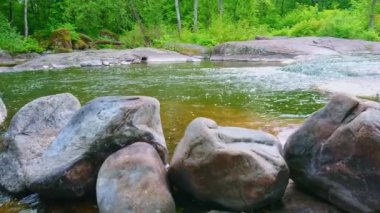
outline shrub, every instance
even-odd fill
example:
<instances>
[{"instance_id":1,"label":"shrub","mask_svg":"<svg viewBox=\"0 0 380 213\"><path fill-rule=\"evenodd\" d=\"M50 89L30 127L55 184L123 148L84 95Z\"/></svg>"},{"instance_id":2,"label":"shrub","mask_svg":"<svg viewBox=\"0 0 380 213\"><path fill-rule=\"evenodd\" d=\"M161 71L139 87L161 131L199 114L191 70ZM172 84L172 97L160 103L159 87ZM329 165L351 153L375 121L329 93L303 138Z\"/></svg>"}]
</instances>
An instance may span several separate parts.
<instances>
[{"instance_id":1,"label":"shrub","mask_svg":"<svg viewBox=\"0 0 380 213\"><path fill-rule=\"evenodd\" d=\"M5 50L11 53L12 54L16 53L29 52L41 52L44 50L35 39L31 38L32 37L24 38L18 34L14 28L10 26L5 17L0 14L0 49Z\"/></svg>"}]
</instances>

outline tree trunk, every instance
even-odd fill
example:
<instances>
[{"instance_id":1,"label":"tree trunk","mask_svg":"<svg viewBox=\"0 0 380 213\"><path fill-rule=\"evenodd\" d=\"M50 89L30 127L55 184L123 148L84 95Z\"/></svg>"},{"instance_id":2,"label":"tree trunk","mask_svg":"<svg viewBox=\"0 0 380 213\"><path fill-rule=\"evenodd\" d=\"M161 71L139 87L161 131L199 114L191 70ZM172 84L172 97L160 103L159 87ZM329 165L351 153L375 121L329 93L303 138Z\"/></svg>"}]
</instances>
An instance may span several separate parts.
<instances>
[{"instance_id":1,"label":"tree trunk","mask_svg":"<svg viewBox=\"0 0 380 213\"><path fill-rule=\"evenodd\" d=\"M218 6L219 16L222 16L223 14L223 0L219 0L218 2Z\"/></svg>"},{"instance_id":2,"label":"tree trunk","mask_svg":"<svg viewBox=\"0 0 380 213\"><path fill-rule=\"evenodd\" d=\"M12 23L13 21L13 0L9 0L9 18L8 16L9 23Z\"/></svg>"},{"instance_id":3,"label":"tree trunk","mask_svg":"<svg viewBox=\"0 0 380 213\"><path fill-rule=\"evenodd\" d=\"M281 16L284 16L285 14L285 0L282 0L281 9Z\"/></svg>"},{"instance_id":4,"label":"tree trunk","mask_svg":"<svg viewBox=\"0 0 380 213\"><path fill-rule=\"evenodd\" d=\"M141 32L143 36L145 45L150 46L152 43L152 41L150 37L148 36L147 35L145 26L137 9L133 1L130 1L130 7L133 18L137 21L138 24Z\"/></svg>"},{"instance_id":5,"label":"tree trunk","mask_svg":"<svg viewBox=\"0 0 380 213\"><path fill-rule=\"evenodd\" d=\"M29 32L28 25L28 0L24 0L24 36L27 37L28 37L28 30Z\"/></svg>"},{"instance_id":6,"label":"tree trunk","mask_svg":"<svg viewBox=\"0 0 380 213\"><path fill-rule=\"evenodd\" d=\"M179 35L181 36L181 30L182 32L181 26L181 22L180 11L179 4L178 0L175 0L175 5L177 20L177 27Z\"/></svg>"},{"instance_id":7,"label":"tree trunk","mask_svg":"<svg viewBox=\"0 0 380 213\"><path fill-rule=\"evenodd\" d=\"M369 19L368 28L372 30L373 28L374 30L375 20L375 10L377 2L377 0L372 0L371 3L369 11Z\"/></svg>"},{"instance_id":8,"label":"tree trunk","mask_svg":"<svg viewBox=\"0 0 380 213\"><path fill-rule=\"evenodd\" d=\"M207 7L206 22L206 26L208 30L211 25L211 21L212 17L211 16L210 1L205 1L207 2L206 7Z\"/></svg>"},{"instance_id":9,"label":"tree trunk","mask_svg":"<svg viewBox=\"0 0 380 213\"><path fill-rule=\"evenodd\" d=\"M194 14L193 27L193 31L194 33L197 32L197 28L198 14L198 0L194 0Z\"/></svg>"}]
</instances>

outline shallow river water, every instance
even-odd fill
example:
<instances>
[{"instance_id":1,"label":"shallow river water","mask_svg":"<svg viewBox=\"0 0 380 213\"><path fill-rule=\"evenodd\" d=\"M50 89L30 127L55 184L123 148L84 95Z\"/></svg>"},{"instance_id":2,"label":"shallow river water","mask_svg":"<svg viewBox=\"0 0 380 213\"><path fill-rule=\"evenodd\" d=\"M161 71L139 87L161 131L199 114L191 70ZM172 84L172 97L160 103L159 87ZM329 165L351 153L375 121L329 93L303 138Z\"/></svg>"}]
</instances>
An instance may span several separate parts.
<instances>
[{"instance_id":1,"label":"shallow river water","mask_svg":"<svg viewBox=\"0 0 380 213\"><path fill-rule=\"evenodd\" d=\"M284 127L300 124L306 117L323 106L328 101L326 97L313 90L315 83L327 80L350 78L354 76L378 78L380 83L380 62L379 58L366 57L366 59L355 57L353 58L331 58L307 64L297 64L284 67L259 65L252 63L238 63L206 62L181 64L147 65L134 65L122 67L94 68L74 68L61 71L40 71L0 74L0 95L6 104L11 117L20 107L38 97L65 92L69 92L77 96L83 105L90 100L99 96L122 95L139 95L156 97L161 103L161 116L165 137L171 154L174 150L175 146L181 138L188 123L196 117L207 117L215 120L220 125L228 125L259 129L276 134ZM48 212L97 212L95 201L81 201L72 203L44 201L33 196L21 201L0 195L0 212L17 212L21 209L34 209L39 208ZM364 64L366 68L358 74L354 68Z\"/></svg>"}]
</instances>

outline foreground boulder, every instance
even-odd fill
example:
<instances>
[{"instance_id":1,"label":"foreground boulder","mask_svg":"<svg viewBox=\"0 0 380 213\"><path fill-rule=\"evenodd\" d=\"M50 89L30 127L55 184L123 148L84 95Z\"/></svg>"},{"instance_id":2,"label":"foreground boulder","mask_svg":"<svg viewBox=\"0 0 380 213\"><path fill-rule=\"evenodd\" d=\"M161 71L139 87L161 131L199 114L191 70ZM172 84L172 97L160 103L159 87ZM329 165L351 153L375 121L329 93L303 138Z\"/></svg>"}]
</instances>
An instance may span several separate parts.
<instances>
[{"instance_id":1,"label":"foreground boulder","mask_svg":"<svg viewBox=\"0 0 380 213\"><path fill-rule=\"evenodd\" d=\"M109 156L100 169L96 185L98 206L100 212L150 212L175 213L175 203L170 193L166 175L166 169L155 149L150 145L146 143L135 143Z\"/></svg>"},{"instance_id":2,"label":"foreground boulder","mask_svg":"<svg viewBox=\"0 0 380 213\"><path fill-rule=\"evenodd\" d=\"M151 144L156 148L162 160L166 165L167 151L162 131L159 110L159 103L156 99L147 97L102 97L91 101L79 110L61 132L57 138L40 158L32 162L26 171L27 177L27 185L30 190L41 194L45 196L61 198L70 198L81 197L88 193L94 193L97 174L100 167L104 160L112 153L122 148L135 142L146 142Z\"/></svg>"},{"instance_id":3,"label":"foreground boulder","mask_svg":"<svg viewBox=\"0 0 380 213\"><path fill-rule=\"evenodd\" d=\"M309 118L305 122L296 132L289 137L285 149L285 154L286 160L290 169L290 176L300 187L324 199L349 212L376 212L380 211L380 157L380 106L376 102L364 101L342 95L336 95L324 108L315 113Z\"/></svg>"},{"instance_id":4,"label":"foreground boulder","mask_svg":"<svg viewBox=\"0 0 380 213\"><path fill-rule=\"evenodd\" d=\"M0 99L0 127L1 127L7 116L7 110L5 105L1 98Z\"/></svg>"},{"instance_id":5,"label":"foreground boulder","mask_svg":"<svg viewBox=\"0 0 380 213\"><path fill-rule=\"evenodd\" d=\"M62 94L54 95L39 98L27 104L20 109L11 120L4 142L7 149L0 157L0 169L1 173L0 182L0 187L12 193L17 194L25 191L24 170L33 159L39 158L47 148L54 140L60 131L80 107L80 104L77 98L70 94L66 93Z\"/></svg>"},{"instance_id":6,"label":"foreground boulder","mask_svg":"<svg viewBox=\"0 0 380 213\"><path fill-rule=\"evenodd\" d=\"M264 206L280 199L283 195L288 182L288 169L284 160L281 155L281 145L275 137L269 134L263 132L241 128L233 127L219 127L214 121L204 118L196 118L187 128L184 137L176 148L171 164L169 175L170 179L178 188L184 192L194 196L198 200L208 203L215 203L232 210L241 211L250 211Z\"/></svg>"}]
</instances>

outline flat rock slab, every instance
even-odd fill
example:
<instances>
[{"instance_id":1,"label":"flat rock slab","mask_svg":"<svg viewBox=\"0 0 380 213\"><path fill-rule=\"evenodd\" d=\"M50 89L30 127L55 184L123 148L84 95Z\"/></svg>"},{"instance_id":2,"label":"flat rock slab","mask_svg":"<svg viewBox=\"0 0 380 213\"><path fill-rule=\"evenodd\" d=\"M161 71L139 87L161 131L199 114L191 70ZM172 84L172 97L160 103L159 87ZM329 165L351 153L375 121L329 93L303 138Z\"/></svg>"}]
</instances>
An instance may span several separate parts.
<instances>
[{"instance_id":1,"label":"flat rock slab","mask_svg":"<svg viewBox=\"0 0 380 213\"><path fill-rule=\"evenodd\" d=\"M267 62L276 61L286 63L288 63L290 58L293 62L305 60L311 60L321 55L327 56L331 55L373 54L380 54L380 42L372 42L360 40L353 40L328 37L307 37L285 38L278 38L274 37L273 39L263 40L258 40L235 42L229 42L216 46L213 51L211 58L211 60L220 61L269 61Z\"/></svg>"},{"instance_id":2,"label":"flat rock slab","mask_svg":"<svg viewBox=\"0 0 380 213\"><path fill-rule=\"evenodd\" d=\"M175 213L175 204L170 192L166 174L166 169L154 147L146 143L135 143L109 156L103 164L99 172L97 183L97 200L100 213L117 212L152 212Z\"/></svg>"},{"instance_id":3,"label":"flat rock slab","mask_svg":"<svg viewBox=\"0 0 380 213\"><path fill-rule=\"evenodd\" d=\"M380 90L380 80L376 78L372 78L365 77L367 78L353 78L323 82L320 83L314 86L319 91L330 93L344 93L348 95L362 97L373 98L377 98L379 102Z\"/></svg>"},{"instance_id":4,"label":"flat rock slab","mask_svg":"<svg viewBox=\"0 0 380 213\"><path fill-rule=\"evenodd\" d=\"M109 155L118 150L135 142L146 142L152 144L160 155L163 163L166 164L167 154L166 145L162 130L160 115L159 103L156 99L148 97L134 96L129 97L123 96L114 96L110 97L103 97L92 100L80 109L72 118L60 133L56 139L43 154L40 158L33 161L26 170L28 188L32 191L40 194L44 196L60 198L71 198L82 197L88 193L94 193L97 174L102 163Z\"/></svg>"},{"instance_id":5,"label":"flat rock slab","mask_svg":"<svg viewBox=\"0 0 380 213\"><path fill-rule=\"evenodd\" d=\"M27 71L38 70L61 69L72 67L104 66L117 65L123 65L133 63L154 63L177 62L186 62L199 61L199 59L180 54L172 51L149 48L135 48L137 49L117 50L106 49L98 50L77 51L69 53L47 54L33 59L25 63L9 68L4 68L0 69L0 72L8 72Z\"/></svg>"},{"instance_id":6,"label":"flat rock slab","mask_svg":"<svg viewBox=\"0 0 380 213\"><path fill-rule=\"evenodd\" d=\"M175 152L170 165L169 174L170 179L177 188L203 202L217 204L225 208L237 211L251 211L281 199L288 182L288 169L284 160L281 154L282 150L280 142L273 136L264 132L241 128L233 127L219 127L214 121L204 118L197 118L190 123L186 130L185 135L175 150Z\"/></svg>"},{"instance_id":7,"label":"flat rock slab","mask_svg":"<svg viewBox=\"0 0 380 213\"><path fill-rule=\"evenodd\" d=\"M285 158L290 170L290 175L296 184L308 192L328 201L348 212L376 212L380 211L380 185L379 181L380 177L380 105L374 102L361 100L349 96L341 95L335 95L326 106L309 117L301 127L289 137L285 146Z\"/></svg>"}]
</instances>

